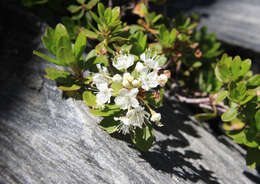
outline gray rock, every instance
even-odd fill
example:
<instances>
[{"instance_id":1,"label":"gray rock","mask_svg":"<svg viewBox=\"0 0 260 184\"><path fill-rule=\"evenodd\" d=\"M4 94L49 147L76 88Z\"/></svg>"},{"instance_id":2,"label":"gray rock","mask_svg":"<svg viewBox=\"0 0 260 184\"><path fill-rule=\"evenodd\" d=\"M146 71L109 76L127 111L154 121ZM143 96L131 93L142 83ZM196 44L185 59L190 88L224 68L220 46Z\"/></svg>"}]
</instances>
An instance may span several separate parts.
<instances>
[{"instance_id":1,"label":"gray rock","mask_svg":"<svg viewBox=\"0 0 260 184\"><path fill-rule=\"evenodd\" d=\"M168 12L173 15L180 10L187 12L198 12L201 16L201 25L207 26L210 32L216 32L218 39L234 45L253 50L259 53L260 51L260 22L259 24L260 16L260 0L184 0L182 1L169 1Z\"/></svg>"},{"instance_id":2,"label":"gray rock","mask_svg":"<svg viewBox=\"0 0 260 184\"><path fill-rule=\"evenodd\" d=\"M157 128L155 132L157 140L151 150L145 153L140 152L131 145L128 138L112 137L100 129L97 124L100 118L92 116L84 103L70 99L62 99L62 93L55 86L53 82L44 79L44 68L52 65L44 62L38 58L30 54L35 47L41 50L40 35L44 25L35 18L9 7L10 15L10 20L22 19L27 21L5 22L0 22L0 35L6 34L0 39L4 46L1 50L0 75L1 86L0 93L0 183L7 184L11 183L52 184L71 184L75 183L90 184L102 183L117 184L126 184L131 183L135 184L196 183L216 183L248 184L260 181L256 171L247 169L245 165L244 157L245 151L225 137L217 138L210 133L207 129L190 117L188 109L172 99L167 99L165 106L162 110L165 127Z\"/></svg>"}]
</instances>

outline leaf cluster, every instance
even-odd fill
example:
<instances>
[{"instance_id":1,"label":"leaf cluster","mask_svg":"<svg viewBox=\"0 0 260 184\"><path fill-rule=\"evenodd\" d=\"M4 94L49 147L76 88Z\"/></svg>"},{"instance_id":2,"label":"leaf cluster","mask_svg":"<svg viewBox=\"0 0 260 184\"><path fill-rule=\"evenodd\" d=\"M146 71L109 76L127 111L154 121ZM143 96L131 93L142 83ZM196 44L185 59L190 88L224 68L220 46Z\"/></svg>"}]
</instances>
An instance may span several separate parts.
<instances>
[{"instance_id":1,"label":"leaf cluster","mask_svg":"<svg viewBox=\"0 0 260 184\"><path fill-rule=\"evenodd\" d=\"M217 95L217 103L224 101L229 105L229 109L224 113L222 114L221 119L225 122L231 122L239 118L243 124L239 129L235 130L231 130L226 133L233 138L235 142L245 145L248 147L247 163L249 166L254 168L259 163L260 145L260 99L259 95L260 85L260 74L253 75L250 70L251 66L251 60L247 59L243 61L238 55L234 58L223 55L219 62L218 62L215 70L217 78L221 83L221 89Z\"/></svg>"},{"instance_id":2,"label":"leaf cluster","mask_svg":"<svg viewBox=\"0 0 260 184\"><path fill-rule=\"evenodd\" d=\"M182 13L173 19L150 11L148 0L142 0L134 4L132 12L122 13L119 6L108 7L97 0L77 0L66 8L70 15L61 18L63 24L58 24L55 29L48 27L42 38L43 44L52 56L35 51L34 54L56 65L66 67L65 71L54 68L46 68L46 77L57 82L58 88L65 91L67 95L83 100L91 109L92 114L104 117L99 126L110 134L119 131L120 122L113 119L126 112L114 104L107 104L102 108L97 108L96 86L93 82L93 74L100 72L97 64L108 68L111 75L124 73L112 67L112 61L121 53L126 53L135 56L135 63L131 69L131 75L137 78L139 74L135 72L134 67L141 54L145 52L149 57L157 60L161 68L158 72L160 74L164 73L170 78L165 89L173 91L176 96L180 94L195 98L199 97L208 98L205 105L193 102L205 111L195 117L204 121L220 116L225 125L226 133L238 143L248 146L247 164L252 168L260 163L258 155L260 154L260 74L255 75L250 71L251 63L250 59L243 60L239 57L232 58L225 54L219 58L222 53L220 41L218 42L215 34L208 34L205 27L198 29L196 16L186 18ZM132 142L142 151L148 150L155 140L151 124L146 123L141 127L136 127L131 133ZM163 105L163 99L164 89L157 88L152 91L142 93L143 103L153 108L157 108ZM113 82L108 85L113 89L112 100L116 97L123 85ZM124 22L121 20L127 20L134 16L138 16L134 23L129 21ZM165 1L152 0L151 2L162 5ZM37 4L45 1L33 1ZM152 58L156 52L157 57ZM168 71L161 70L166 68Z\"/></svg>"}]
</instances>

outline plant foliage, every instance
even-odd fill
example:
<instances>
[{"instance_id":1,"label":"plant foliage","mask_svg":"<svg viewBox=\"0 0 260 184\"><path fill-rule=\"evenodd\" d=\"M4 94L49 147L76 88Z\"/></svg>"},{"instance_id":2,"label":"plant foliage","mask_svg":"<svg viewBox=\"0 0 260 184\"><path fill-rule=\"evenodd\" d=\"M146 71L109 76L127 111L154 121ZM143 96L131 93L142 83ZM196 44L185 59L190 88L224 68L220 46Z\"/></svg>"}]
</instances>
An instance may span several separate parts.
<instances>
[{"instance_id":1,"label":"plant foliage","mask_svg":"<svg viewBox=\"0 0 260 184\"><path fill-rule=\"evenodd\" d=\"M46 68L46 77L57 82L57 87L67 94L82 100L91 108L90 112L97 116L104 117L99 126L110 134L117 132L124 134L130 134L132 142L142 151L147 151L152 145L155 140L152 125L163 126L160 122L161 114L154 110L163 105L164 87L167 82L165 90L171 90L180 101L193 104L202 109L203 113L195 115L197 119L205 121L221 116L226 134L238 143L247 146L248 150L247 159L248 166L253 167L259 164L260 144L260 74L254 75L250 70L252 61L248 59L243 60L238 56L233 58L225 54L220 57L223 52L220 48L221 44L217 40L215 34L208 34L206 28L197 29L197 23L196 18L187 18L181 14L175 18L171 19L155 12L150 12L150 3L146 0L142 0L136 3L132 2L134 6L132 12L120 11L120 7L111 5L108 7L97 0L78 0L65 7L68 12L67 17L60 17L60 22L54 29L50 27L46 29L45 33L42 37L43 44L51 55L33 51L36 55L56 65L63 66L67 70L61 70L54 68ZM41 4L48 1L33 1L27 0L22 2L28 7ZM157 5L162 5L165 1L153 1ZM139 18L133 19L129 20L130 16Z\"/></svg>"}]
</instances>

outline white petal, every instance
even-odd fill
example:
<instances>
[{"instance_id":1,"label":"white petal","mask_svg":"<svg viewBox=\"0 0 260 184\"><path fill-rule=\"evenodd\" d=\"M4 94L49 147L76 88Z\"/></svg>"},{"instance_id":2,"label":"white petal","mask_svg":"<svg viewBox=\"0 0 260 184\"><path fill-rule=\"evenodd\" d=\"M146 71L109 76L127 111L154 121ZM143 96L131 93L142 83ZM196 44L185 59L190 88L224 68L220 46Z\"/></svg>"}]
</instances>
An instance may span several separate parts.
<instances>
[{"instance_id":1,"label":"white petal","mask_svg":"<svg viewBox=\"0 0 260 184\"><path fill-rule=\"evenodd\" d=\"M144 70L145 66L140 62L139 61L136 65L135 70L140 73Z\"/></svg>"},{"instance_id":2,"label":"white petal","mask_svg":"<svg viewBox=\"0 0 260 184\"><path fill-rule=\"evenodd\" d=\"M102 91L100 92L108 90L108 84L106 83L101 83L96 85L99 91Z\"/></svg>"},{"instance_id":3,"label":"white petal","mask_svg":"<svg viewBox=\"0 0 260 184\"><path fill-rule=\"evenodd\" d=\"M128 67L132 66L134 63L135 57L133 55L129 55L128 57L128 61L127 64L128 62Z\"/></svg>"},{"instance_id":4,"label":"white petal","mask_svg":"<svg viewBox=\"0 0 260 184\"><path fill-rule=\"evenodd\" d=\"M137 99L135 98L131 98L131 102L130 102L132 107L136 108L139 107L139 103Z\"/></svg>"},{"instance_id":5,"label":"white petal","mask_svg":"<svg viewBox=\"0 0 260 184\"><path fill-rule=\"evenodd\" d=\"M129 90L125 88L123 88L119 90L119 95L122 96L126 96L124 95L128 94L128 92Z\"/></svg>"},{"instance_id":6,"label":"white petal","mask_svg":"<svg viewBox=\"0 0 260 184\"><path fill-rule=\"evenodd\" d=\"M99 105L105 104L109 99L107 95L101 92L96 95L97 103Z\"/></svg>"},{"instance_id":7,"label":"white petal","mask_svg":"<svg viewBox=\"0 0 260 184\"><path fill-rule=\"evenodd\" d=\"M118 83L122 81L122 79L121 75L117 74L113 76L112 81L114 82L118 82Z\"/></svg>"},{"instance_id":8,"label":"white petal","mask_svg":"<svg viewBox=\"0 0 260 184\"><path fill-rule=\"evenodd\" d=\"M137 88L134 88L129 91L129 96L132 97L136 97L139 91Z\"/></svg>"},{"instance_id":9,"label":"white petal","mask_svg":"<svg viewBox=\"0 0 260 184\"><path fill-rule=\"evenodd\" d=\"M143 52L140 56L141 60L145 61L146 59L146 54L144 53Z\"/></svg>"},{"instance_id":10,"label":"white petal","mask_svg":"<svg viewBox=\"0 0 260 184\"><path fill-rule=\"evenodd\" d=\"M116 105L119 105L121 109L127 109L128 107L128 102L127 102L125 97L124 97L118 96L120 97L116 97L115 100Z\"/></svg>"}]
</instances>

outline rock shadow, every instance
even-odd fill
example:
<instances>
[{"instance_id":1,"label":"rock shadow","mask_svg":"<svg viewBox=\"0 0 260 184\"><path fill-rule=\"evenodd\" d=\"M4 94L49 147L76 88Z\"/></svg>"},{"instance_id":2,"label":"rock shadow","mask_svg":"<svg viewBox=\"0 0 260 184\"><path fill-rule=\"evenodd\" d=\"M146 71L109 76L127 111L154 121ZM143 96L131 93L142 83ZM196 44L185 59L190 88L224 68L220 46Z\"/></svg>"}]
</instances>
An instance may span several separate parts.
<instances>
[{"instance_id":1,"label":"rock shadow","mask_svg":"<svg viewBox=\"0 0 260 184\"><path fill-rule=\"evenodd\" d=\"M202 154L194 151L187 148L190 144L189 140L183 134L187 134L197 139L201 137L197 131L191 123L197 124L191 120L188 116L189 112L185 111L177 102L166 100L166 104L159 110L162 114L162 121L164 124L162 128L154 127L160 135L156 135L159 139L150 151L141 153L140 157L147 161L154 169L167 173L173 176L176 176L186 181L196 182L201 181L212 184L219 184L218 179L214 176L214 172L205 168L199 163L194 163L195 160L201 160L203 156ZM177 148L183 148L183 152L178 151ZM176 106L175 108L171 107Z\"/></svg>"},{"instance_id":2,"label":"rock shadow","mask_svg":"<svg viewBox=\"0 0 260 184\"><path fill-rule=\"evenodd\" d=\"M5 114L5 112L12 110L13 99L10 97L13 95L22 94L25 86L34 90L39 90L41 87L41 83L36 89L33 84L37 83L38 78L36 79L32 79L32 73L40 69L36 69L31 66L29 62L32 61L33 54L32 53L34 49L36 49L39 43L38 41L42 26L37 18L25 12L15 3L5 1L1 1L0 6L3 7L0 13L0 38L1 42L0 49L0 84L1 82L0 93L1 98L0 105L0 114Z\"/></svg>"},{"instance_id":3,"label":"rock shadow","mask_svg":"<svg viewBox=\"0 0 260 184\"><path fill-rule=\"evenodd\" d=\"M245 171L242 173L249 179L253 182L257 184L259 184L260 182L260 177L249 172Z\"/></svg>"}]
</instances>

